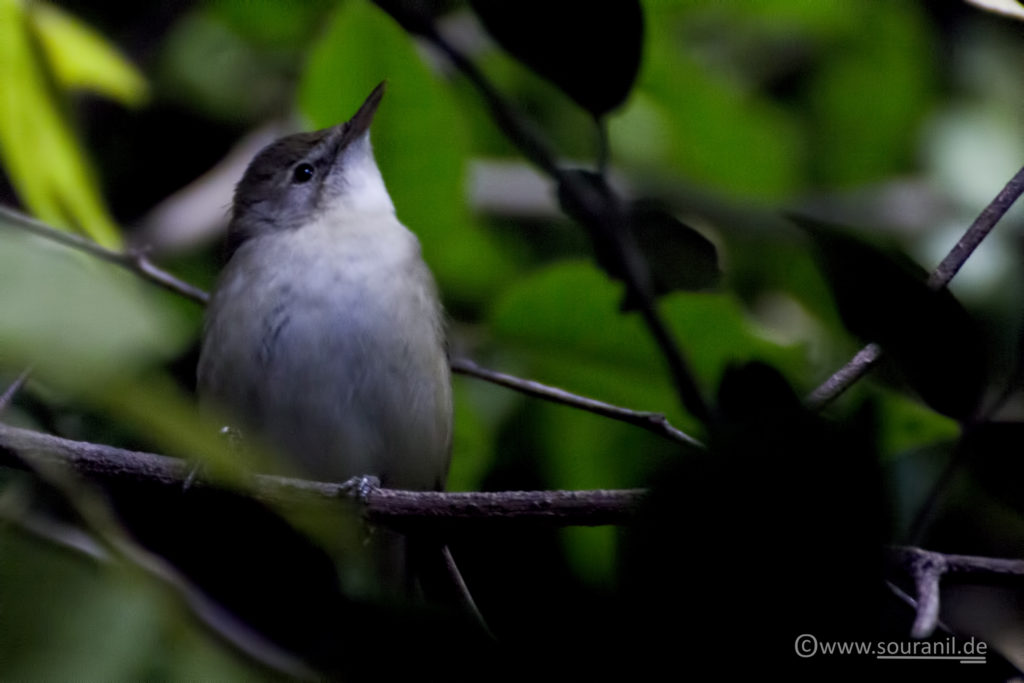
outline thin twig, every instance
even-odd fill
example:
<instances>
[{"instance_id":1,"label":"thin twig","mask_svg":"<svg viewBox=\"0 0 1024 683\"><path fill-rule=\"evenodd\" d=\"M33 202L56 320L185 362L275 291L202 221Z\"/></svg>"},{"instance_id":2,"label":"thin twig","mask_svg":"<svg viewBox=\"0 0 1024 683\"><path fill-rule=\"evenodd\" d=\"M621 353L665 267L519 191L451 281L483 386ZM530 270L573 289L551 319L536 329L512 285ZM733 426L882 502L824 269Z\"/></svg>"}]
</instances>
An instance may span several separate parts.
<instances>
[{"instance_id":1,"label":"thin twig","mask_svg":"<svg viewBox=\"0 0 1024 683\"><path fill-rule=\"evenodd\" d=\"M429 491L411 491L376 488L366 495L364 512L371 521L394 526L426 525L446 530L501 523L536 524L547 526L597 526L629 523L635 516L644 496L644 490L533 491L445 493ZM0 424L0 465L24 467L24 463L46 466L61 465L95 478L146 482L180 488L192 468L185 460L154 454L130 451L104 445L75 441ZM250 491L256 498L273 503L290 503L315 500L349 498L352 492L345 484L305 480L269 475L254 475L248 482ZM208 485L199 479L193 486Z\"/></svg>"},{"instance_id":2,"label":"thin twig","mask_svg":"<svg viewBox=\"0 0 1024 683\"><path fill-rule=\"evenodd\" d=\"M916 615L920 603L913 597L908 594L897 585L891 581L885 581L886 585L895 596L913 609ZM936 621L936 628L946 633L952 633L952 630L940 619Z\"/></svg>"},{"instance_id":3,"label":"thin twig","mask_svg":"<svg viewBox=\"0 0 1024 683\"><path fill-rule=\"evenodd\" d=\"M928 281L930 287L937 290L947 285L975 250L1024 191L1024 168L1021 168L977 217L962 237L930 275ZM812 409L819 410L828 405L868 372L879 360L881 353L876 344L868 344L843 367L808 396L805 403Z\"/></svg>"},{"instance_id":4,"label":"thin twig","mask_svg":"<svg viewBox=\"0 0 1024 683\"><path fill-rule=\"evenodd\" d=\"M177 278L153 265L141 251L121 252L107 249L90 240L69 232L59 230L14 210L0 206L0 219L11 222L26 231L91 255L137 274L172 292L204 305L208 300L208 294L202 290Z\"/></svg>"},{"instance_id":5,"label":"thin twig","mask_svg":"<svg viewBox=\"0 0 1024 683\"><path fill-rule=\"evenodd\" d=\"M673 426L663 414L650 412L636 411L572 393L559 388L484 368L467 358L452 358L451 367L454 372L484 380L528 395L589 412L636 426L668 439L701 449L705 448L704 444Z\"/></svg>"},{"instance_id":6,"label":"thin twig","mask_svg":"<svg viewBox=\"0 0 1024 683\"><path fill-rule=\"evenodd\" d=\"M882 356L882 349L878 344L871 342L860 349L849 362L837 371L811 393L804 401L807 408L814 411L820 411L826 407L856 382L866 375L879 361Z\"/></svg>"},{"instance_id":7,"label":"thin twig","mask_svg":"<svg viewBox=\"0 0 1024 683\"><path fill-rule=\"evenodd\" d=\"M0 413L3 413L13 400L16 395L23 387L31 374L32 368L30 367L22 371L18 376L6 389L0 397Z\"/></svg>"}]
</instances>

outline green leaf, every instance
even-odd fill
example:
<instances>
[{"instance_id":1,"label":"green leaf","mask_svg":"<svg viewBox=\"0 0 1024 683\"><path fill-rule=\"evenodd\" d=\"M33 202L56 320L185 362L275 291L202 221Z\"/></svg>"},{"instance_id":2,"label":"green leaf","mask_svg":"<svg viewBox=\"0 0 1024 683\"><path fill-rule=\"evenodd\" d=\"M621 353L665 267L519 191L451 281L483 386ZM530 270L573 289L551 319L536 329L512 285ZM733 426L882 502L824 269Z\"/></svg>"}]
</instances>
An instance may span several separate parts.
<instances>
[{"instance_id":1,"label":"green leaf","mask_svg":"<svg viewBox=\"0 0 1024 683\"><path fill-rule=\"evenodd\" d=\"M147 101L149 93L145 78L116 48L90 27L53 5L37 2L29 4L29 15L37 31L48 60L56 77L63 87L70 89L81 89L96 92L129 106L139 106Z\"/></svg>"},{"instance_id":2,"label":"green leaf","mask_svg":"<svg viewBox=\"0 0 1024 683\"><path fill-rule=\"evenodd\" d=\"M293 95L296 73L307 46L318 33L311 31L311 37L295 46L271 49L259 43L259 38L248 34L245 26L236 26L234 13L225 10L225 4L199 3L175 23L161 45L157 70L162 97L173 100L191 111L196 111L233 126L245 123L255 126L269 118L277 118L288 106ZM270 21L272 25L288 33L285 21ZM259 3L270 14L276 3Z\"/></svg>"},{"instance_id":3,"label":"green leaf","mask_svg":"<svg viewBox=\"0 0 1024 683\"><path fill-rule=\"evenodd\" d=\"M919 147L919 126L929 109L934 90L935 47L930 44L928 28L922 9L914 2L894 2L853 4L860 10L852 22L858 30L847 32L837 48L828 51L815 70L808 89L811 132L814 154L810 161L827 182L842 186L860 184L909 170Z\"/></svg>"},{"instance_id":4,"label":"green leaf","mask_svg":"<svg viewBox=\"0 0 1024 683\"><path fill-rule=\"evenodd\" d=\"M5 677L14 680L136 680L151 677L156 670L169 680L260 681L272 678L264 671L242 659L226 645L214 639L159 586L145 580L140 574L115 565L98 566L92 560L52 545L35 540L6 526L0 532L0 553L6 559L0 565L0 632L18 635L0 639L0 655Z\"/></svg>"},{"instance_id":5,"label":"green leaf","mask_svg":"<svg viewBox=\"0 0 1024 683\"><path fill-rule=\"evenodd\" d=\"M184 325L180 316L147 284L123 270L21 232L0 222L0 362L17 367L33 366L36 373L62 387L75 390L97 387L137 372L182 350L194 331Z\"/></svg>"},{"instance_id":6,"label":"green leaf","mask_svg":"<svg viewBox=\"0 0 1024 683\"><path fill-rule=\"evenodd\" d=\"M689 291L708 289L717 285L721 277L715 245L700 233L680 220L664 206L649 200L640 200L632 203L629 210L631 226L639 247L650 265L656 291L660 294L678 290Z\"/></svg>"},{"instance_id":7,"label":"green leaf","mask_svg":"<svg viewBox=\"0 0 1024 683\"><path fill-rule=\"evenodd\" d=\"M668 171L688 182L722 191L732 196L775 199L792 194L802 183L803 141L796 117L756 90L741 85L729 74L717 73L696 59L678 37L678 10L672 3L652 2L645 5L647 32L645 56L635 93L625 109L610 120L610 137L615 158L662 176Z\"/></svg>"},{"instance_id":8,"label":"green leaf","mask_svg":"<svg viewBox=\"0 0 1024 683\"><path fill-rule=\"evenodd\" d=\"M879 394L879 449L884 456L893 457L930 444L954 441L960 433L960 427L955 421L931 410L914 400L896 392L882 390Z\"/></svg>"},{"instance_id":9,"label":"green leaf","mask_svg":"<svg viewBox=\"0 0 1024 683\"><path fill-rule=\"evenodd\" d=\"M511 268L493 240L472 223L466 207L465 180L468 143L457 106L436 75L422 61L409 37L383 12L363 1L346 3L334 17L313 50L298 91L299 107L316 127L325 127L349 119L373 87L386 79L389 87L376 115L371 133L376 157L401 221L420 237L425 256L447 297L470 301L482 301L507 277Z\"/></svg>"},{"instance_id":10,"label":"green leaf","mask_svg":"<svg viewBox=\"0 0 1024 683\"><path fill-rule=\"evenodd\" d=\"M720 275L715 247L710 241L675 217L667 208L652 200L637 200L624 207L601 174L579 169L565 172L565 181L559 184L557 195L562 209L588 232L597 263L612 279L629 282L627 262L630 258L627 251L634 251L643 258L636 260L638 287L642 292L649 282L653 295L660 295L676 290L697 290L711 287L718 282ZM636 310L640 306L631 292L622 303L625 310Z\"/></svg>"},{"instance_id":11,"label":"green leaf","mask_svg":"<svg viewBox=\"0 0 1024 683\"><path fill-rule=\"evenodd\" d=\"M545 78L556 84L570 97L595 117L600 117L623 103L631 90L639 68L642 50L644 26L643 12L637 0L607 0L597 3L580 0L549 2L545 0L471 0L471 5L489 32L508 52Z\"/></svg>"},{"instance_id":12,"label":"green leaf","mask_svg":"<svg viewBox=\"0 0 1024 683\"><path fill-rule=\"evenodd\" d=\"M607 401L635 408L669 413L682 429L696 429L695 422L683 422L662 358L639 316L618 314L621 289L592 266L584 263L564 262L539 271L511 286L495 304L489 319L498 344L527 354L536 371L535 378ZM703 386L713 386L730 362L759 359L780 367L789 374L798 376L805 370L802 350L797 347L783 347L762 337L729 294L675 293L664 298L659 306Z\"/></svg>"},{"instance_id":13,"label":"green leaf","mask_svg":"<svg viewBox=\"0 0 1024 683\"><path fill-rule=\"evenodd\" d=\"M934 291L927 286L925 270L900 253L872 245L842 229L807 218L792 218L812 236L821 267L833 292L840 315L848 329L865 340L879 343L917 393L932 408L953 418L964 419L971 415L980 402L987 377L983 340L974 322L948 289Z\"/></svg>"},{"instance_id":14,"label":"green leaf","mask_svg":"<svg viewBox=\"0 0 1024 683\"><path fill-rule=\"evenodd\" d=\"M0 638L0 658L4 663L5 676L26 680L113 680L137 677L148 653L159 641L161 611L157 593L130 573L122 571L99 571L87 561L67 554L18 536L5 529L0 536L0 551L8 560L0 564L0 598L5 606L0 615L0 629L8 633L18 632L18 638ZM58 649L61 656L53 656Z\"/></svg>"},{"instance_id":15,"label":"green leaf","mask_svg":"<svg viewBox=\"0 0 1024 683\"><path fill-rule=\"evenodd\" d=\"M0 0L0 143L0 159L20 199L35 215L54 226L79 229L104 246L115 247L120 243L119 233L102 200L92 170L63 113L62 104L52 86L52 74L40 51L35 48L32 20L24 5L16 0Z\"/></svg>"}]
</instances>

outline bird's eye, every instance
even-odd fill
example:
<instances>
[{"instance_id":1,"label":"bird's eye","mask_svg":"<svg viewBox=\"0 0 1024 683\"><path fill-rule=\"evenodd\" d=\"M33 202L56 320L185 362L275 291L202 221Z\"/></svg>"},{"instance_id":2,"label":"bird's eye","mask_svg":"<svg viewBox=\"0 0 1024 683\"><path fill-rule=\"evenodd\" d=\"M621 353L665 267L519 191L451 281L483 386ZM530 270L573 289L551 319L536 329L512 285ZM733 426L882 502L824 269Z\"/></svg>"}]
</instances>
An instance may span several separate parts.
<instances>
[{"instance_id":1,"label":"bird's eye","mask_svg":"<svg viewBox=\"0 0 1024 683\"><path fill-rule=\"evenodd\" d=\"M299 184L307 182L315 176L315 168L311 164L303 163L296 166L293 171L293 183Z\"/></svg>"}]
</instances>

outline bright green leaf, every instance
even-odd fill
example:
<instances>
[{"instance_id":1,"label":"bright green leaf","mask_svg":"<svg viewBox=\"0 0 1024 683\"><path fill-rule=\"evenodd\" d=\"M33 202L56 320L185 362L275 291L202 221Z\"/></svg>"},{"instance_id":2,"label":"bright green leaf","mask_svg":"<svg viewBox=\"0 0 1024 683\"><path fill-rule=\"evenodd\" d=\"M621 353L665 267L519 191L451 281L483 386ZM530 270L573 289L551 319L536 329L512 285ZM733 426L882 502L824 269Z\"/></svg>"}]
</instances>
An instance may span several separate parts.
<instances>
[{"instance_id":1,"label":"bright green leaf","mask_svg":"<svg viewBox=\"0 0 1024 683\"><path fill-rule=\"evenodd\" d=\"M34 1L28 5L30 19L37 31L49 62L57 79L65 88L89 90L99 93L130 106L139 106L148 99L148 87L144 77L118 50L90 27L53 5Z\"/></svg>"},{"instance_id":2,"label":"bright green leaf","mask_svg":"<svg viewBox=\"0 0 1024 683\"><path fill-rule=\"evenodd\" d=\"M41 52L33 48L32 25L24 6L16 0L0 0L0 155L7 174L22 201L39 218L58 227L79 229L103 245L113 247L120 243L119 233L102 200L94 176L63 112L57 93L52 90L48 66L40 59Z\"/></svg>"}]
</instances>

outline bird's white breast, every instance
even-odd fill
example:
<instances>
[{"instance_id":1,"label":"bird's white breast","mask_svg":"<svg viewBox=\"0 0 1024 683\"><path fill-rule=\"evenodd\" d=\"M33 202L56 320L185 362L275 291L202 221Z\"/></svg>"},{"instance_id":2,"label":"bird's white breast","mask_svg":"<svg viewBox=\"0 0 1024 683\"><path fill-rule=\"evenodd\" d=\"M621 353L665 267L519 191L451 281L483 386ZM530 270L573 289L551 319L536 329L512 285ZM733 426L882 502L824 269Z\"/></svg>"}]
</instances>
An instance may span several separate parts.
<instances>
[{"instance_id":1,"label":"bird's white breast","mask_svg":"<svg viewBox=\"0 0 1024 683\"><path fill-rule=\"evenodd\" d=\"M418 241L390 212L340 204L300 229L261 235L243 244L226 267L209 311L199 374L201 391L236 415L246 430L255 430L294 458L308 476L336 481L367 473L380 477L385 485L406 488L437 488L443 484L447 468L451 421L450 381L443 342L442 315L433 280L420 255ZM209 353L212 348L232 349L232 353Z\"/></svg>"}]
</instances>

